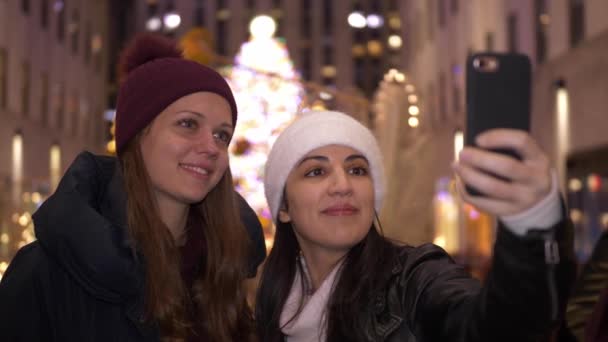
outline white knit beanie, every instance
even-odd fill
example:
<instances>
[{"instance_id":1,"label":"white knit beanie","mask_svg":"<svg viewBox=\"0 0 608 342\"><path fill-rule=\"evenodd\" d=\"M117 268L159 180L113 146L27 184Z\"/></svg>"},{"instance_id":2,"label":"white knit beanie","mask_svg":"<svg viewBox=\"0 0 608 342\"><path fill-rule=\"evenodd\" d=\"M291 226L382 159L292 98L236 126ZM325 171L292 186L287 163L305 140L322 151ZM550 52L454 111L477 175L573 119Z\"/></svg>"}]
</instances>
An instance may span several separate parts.
<instances>
[{"instance_id":1,"label":"white knit beanie","mask_svg":"<svg viewBox=\"0 0 608 342\"><path fill-rule=\"evenodd\" d=\"M330 145L341 145L350 147L358 151L368 160L375 193L375 206L376 212L380 212L385 189L385 179L382 155L376 140L371 131L350 116L339 112L329 111L311 111L299 115L279 136L272 147L265 166L264 183L266 197L274 222L277 218L287 177L296 164L307 154L314 149Z\"/></svg>"}]
</instances>

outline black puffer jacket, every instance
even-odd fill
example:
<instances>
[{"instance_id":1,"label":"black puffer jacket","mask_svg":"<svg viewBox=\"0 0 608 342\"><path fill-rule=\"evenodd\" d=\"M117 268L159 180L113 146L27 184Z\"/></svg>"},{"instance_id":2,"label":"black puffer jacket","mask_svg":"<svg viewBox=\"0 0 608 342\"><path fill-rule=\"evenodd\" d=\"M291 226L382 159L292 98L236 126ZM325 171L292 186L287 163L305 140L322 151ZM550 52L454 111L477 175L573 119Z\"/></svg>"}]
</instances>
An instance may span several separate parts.
<instances>
[{"instance_id":1,"label":"black puffer jacket","mask_svg":"<svg viewBox=\"0 0 608 342\"><path fill-rule=\"evenodd\" d=\"M159 337L155 325L143 323L143 270L132 254L125 226L126 200L121 178L117 175L116 158L96 156L86 152L79 155L66 173L57 190L33 216L38 241L25 246L17 253L0 284L0 341L157 341ZM254 212L239 195L241 202L241 215L252 241L252 254L250 258L250 271L253 276L257 267L265 257L265 247L261 226Z\"/></svg>"},{"instance_id":2,"label":"black puffer jacket","mask_svg":"<svg viewBox=\"0 0 608 342\"><path fill-rule=\"evenodd\" d=\"M473 279L440 248L431 244L415 247L400 247L394 263L387 263L386 270L387 277L378 286L367 309L360 313L360 322L364 322L369 341L410 342L449 341L475 342L490 341L545 341L549 333L563 318L565 305L575 273L573 246L573 230L569 220L564 220L548 230L533 230L523 237L517 236L499 224L491 270L484 285Z\"/></svg>"}]
</instances>

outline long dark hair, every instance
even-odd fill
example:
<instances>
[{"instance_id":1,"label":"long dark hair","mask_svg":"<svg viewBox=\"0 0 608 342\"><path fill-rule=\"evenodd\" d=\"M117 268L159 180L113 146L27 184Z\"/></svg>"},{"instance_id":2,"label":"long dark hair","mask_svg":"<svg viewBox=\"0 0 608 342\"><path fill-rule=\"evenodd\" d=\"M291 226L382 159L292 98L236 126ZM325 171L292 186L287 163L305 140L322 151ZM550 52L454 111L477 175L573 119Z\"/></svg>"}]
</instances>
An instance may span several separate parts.
<instances>
[{"instance_id":1,"label":"long dark hair","mask_svg":"<svg viewBox=\"0 0 608 342\"><path fill-rule=\"evenodd\" d=\"M247 304L244 284L249 243L248 235L241 221L229 168L217 184L200 204L191 206L190 213L197 225L189 229L202 229L205 243L203 261L203 272L197 276L192 289L187 289L180 272L180 252L170 232L159 216L149 177L145 167L139 146L140 135L130 142L120 156L128 200L127 210L128 226L135 248L143 256L146 273L145 296L147 319L158 323L163 341L184 341L191 335L200 335L210 341L249 341L254 339L253 317Z\"/></svg>"},{"instance_id":2,"label":"long dark hair","mask_svg":"<svg viewBox=\"0 0 608 342\"><path fill-rule=\"evenodd\" d=\"M396 257L398 251L397 246L384 237L373 223L371 228L363 240L354 246L346 255L341 272L328 303L327 320L327 341L363 341L367 338L359 315L355 313L368 311L372 300L371 296L390 274L391 261ZM277 226L274 245L265 263L257 295L255 315L260 339L265 342L276 342L283 341L283 335L281 331L280 320L281 313L287 299L299 265L296 261L299 254L299 246L291 224L279 222ZM302 309L302 300L296 317Z\"/></svg>"}]
</instances>

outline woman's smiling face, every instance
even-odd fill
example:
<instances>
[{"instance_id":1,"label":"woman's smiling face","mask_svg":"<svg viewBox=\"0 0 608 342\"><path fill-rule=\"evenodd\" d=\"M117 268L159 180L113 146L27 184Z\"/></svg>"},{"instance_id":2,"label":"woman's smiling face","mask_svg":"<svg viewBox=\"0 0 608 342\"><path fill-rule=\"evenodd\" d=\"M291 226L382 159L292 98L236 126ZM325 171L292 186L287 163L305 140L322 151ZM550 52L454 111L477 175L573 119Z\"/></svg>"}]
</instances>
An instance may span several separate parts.
<instances>
[{"instance_id":1,"label":"woman's smiling face","mask_svg":"<svg viewBox=\"0 0 608 342\"><path fill-rule=\"evenodd\" d=\"M279 221L291 223L302 249L321 249L346 252L365 237L372 225L374 214L374 192L373 183L369 170L368 160L358 151L352 148L340 145L329 145L310 151L291 171L286 182L284 203L279 212Z\"/></svg>"},{"instance_id":2,"label":"woman's smiling face","mask_svg":"<svg viewBox=\"0 0 608 342\"><path fill-rule=\"evenodd\" d=\"M146 129L140 139L141 152L157 201L174 201L185 204L199 203L215 187L224 174L228 166L228 146L234 130L230 106L224 98L212 92L197 92L183 97L175 101L159 114Z\"/></svg>"}]
</instances>

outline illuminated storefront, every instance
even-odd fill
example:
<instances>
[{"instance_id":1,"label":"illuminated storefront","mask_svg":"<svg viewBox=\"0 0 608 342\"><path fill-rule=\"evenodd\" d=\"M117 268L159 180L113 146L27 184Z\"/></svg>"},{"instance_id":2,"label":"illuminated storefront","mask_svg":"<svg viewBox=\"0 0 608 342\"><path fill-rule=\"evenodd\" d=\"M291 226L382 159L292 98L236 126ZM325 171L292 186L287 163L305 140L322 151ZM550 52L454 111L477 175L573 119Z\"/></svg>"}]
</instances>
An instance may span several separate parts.
<instances>
[{"instance_id":1,"label":"illuminated storefront","mask_svg":"<svg viewBox=\"0 0 608 342\"><path fill-rule=\"evenodd\" d=\"M495 223L492 216L480 212L470 205L463 202L458 195L453 178L442 178L437 181L434 202L434 243L445 249L459 263L463 265L476 277L482 279L484 278L488 268L495 236Z\"/></svg>"},{"instance_id":2,"label":"illuminated storefront","mask_svg":"<svg viewBox=\"0 0 608 342\"><path fill-rule=\"evenodd\" d=\"M567 202L575 229L575 251L580 262L586 261L589 257L598 238L608 227L608 147L604 147L585 152L574 154L568 158L567 183Z\"/></svg>"}]
</instances>

